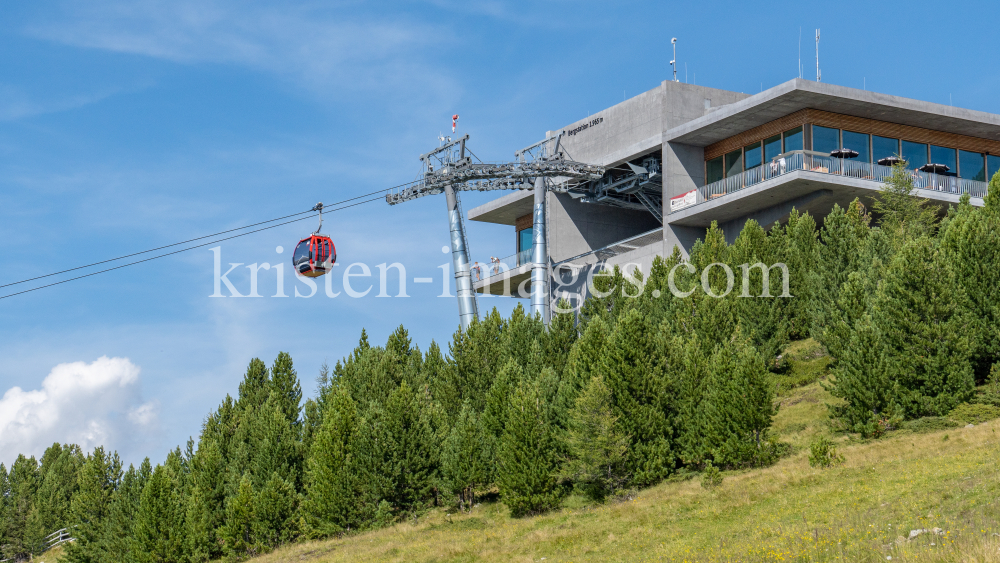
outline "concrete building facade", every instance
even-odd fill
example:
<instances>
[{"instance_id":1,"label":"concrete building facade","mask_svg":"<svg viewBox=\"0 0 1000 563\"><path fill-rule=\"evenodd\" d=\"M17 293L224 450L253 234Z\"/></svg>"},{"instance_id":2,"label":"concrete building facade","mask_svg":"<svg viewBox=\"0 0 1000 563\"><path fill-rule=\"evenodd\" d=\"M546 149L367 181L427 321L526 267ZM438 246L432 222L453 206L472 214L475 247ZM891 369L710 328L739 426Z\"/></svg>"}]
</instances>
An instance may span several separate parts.
<instances>
[{"instance_id":1,"label":"concrete building facade","mask_svg":"<svg viewBox=\"0 0 1000 563\"><path fill-rule=\"evenodd\" d=\"M988 178L1000 169L1000 115L970 110L799 79L795 79L754 95L667 81L656 88L576 122L546 133L546 138L559 137L559 151L569 160L605 166L605 177L558 194L551 190L546 197L546 236L550 273L550 303L566 297L576 306L586 297L588 276L615 265L647 273L655 256L671 254L676 246L685 255L715 220L731 243L750 218L766 227L786 221L793 208L813 215L820 222L836 203L844 207L859 196L866 204L878 193L896 158L903 158L921 195L946 208L968 193L974 205L983 205ZM473 279L476 292L526 297L530 292L532 192L513 192L470 210L467 219L513 226L514 253L497 264L483 263Z\"/></svg>"}]
</instances>

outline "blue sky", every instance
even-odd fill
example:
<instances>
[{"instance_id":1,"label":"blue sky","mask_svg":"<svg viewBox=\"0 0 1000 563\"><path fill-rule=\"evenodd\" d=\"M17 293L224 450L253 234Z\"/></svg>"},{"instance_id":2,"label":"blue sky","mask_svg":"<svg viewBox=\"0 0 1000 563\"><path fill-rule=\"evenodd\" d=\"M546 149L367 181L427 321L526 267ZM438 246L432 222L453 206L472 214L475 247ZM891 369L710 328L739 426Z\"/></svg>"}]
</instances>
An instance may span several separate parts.
<instances>
[{"instance_id":1,"label":"blue sky","mask_svg":"<svg viewBox=\"0 0 1000 563\"><path fill-rule=\"evenodd\" d=\"M454 113L479 158L501 160L559 127L654 87L669 76L670 37L679 37L679 78L707 86L754 93L797 76L800 27L804 78L815 77L813 30L822 28L821 61L825 82L999 113L997 50L992 27L1000 10L990 2L747 2L401 2L279 3L202 0L4 3L0 29L0 284L263 220L412 180L419 170L418 155L433 147ZM213 255L208 248L0 301L0 389L8 412L24 408L22 418L0 415L0 462L66 439L118 448L127 461L164 458L166 450L197 434L203 417L236 388L248 361L256 356L270 363L279 351L291 352L308 396L320 365L348 354L364 326L377 343L402 323L424 350L432 339L447 344L458 323L455 299L438 298L448 233L443 198L433 196L392 208L377 202L327 216L324 229L337 243L340 263L404 263L410 276L434 276L433 285L408 285L409 298L361 298L211 299ZM222 243L223 263L285 263L295 242L315 227L309 221ZM513 254L513 228L471 223L468 234L475 258ZM274 270L260 272L260 294L275 293ZM480 302L508 312L516 301L494 297ZM249 288L245 267L230 276L242 292ZM497 195L468 194L466 210ZM297 284L286 271L286 294Z\"/></svg>"}]
</instances>

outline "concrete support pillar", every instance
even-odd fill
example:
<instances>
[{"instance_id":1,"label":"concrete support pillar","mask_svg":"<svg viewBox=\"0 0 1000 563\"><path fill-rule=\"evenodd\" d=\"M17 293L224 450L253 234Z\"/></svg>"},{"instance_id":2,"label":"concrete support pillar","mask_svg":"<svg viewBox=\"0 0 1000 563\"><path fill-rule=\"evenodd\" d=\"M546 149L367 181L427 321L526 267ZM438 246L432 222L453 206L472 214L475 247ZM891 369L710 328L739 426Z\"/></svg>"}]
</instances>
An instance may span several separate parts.
<instances>
[{"instance_id":1,"label":"concrete support pillar","mask_svg":"<svg viewBox=\"0 0 1000 563\"><path fill-rule=\"evenodd\" d=\"M546 243L546 192L545 179L541 177L535 179L534 190L532 264L531 279L531 315L538 313L547 327L549 320L549 288L548 255Z\"/></svg>"},{"instance_id":2,"label":"concrete support pillar","mask_svg":"<svg viewBox=\"0 0 1000 563\"><path fill-rule=\"evenodd\" d=\"M459 209L456 194L452 185L448 184L445 188L446 199L450 230L451 251L456 291L458 301L460 322L462 330L466 330L473 320L478 318L478 313L471 276L468 253L466 248L463 222Z\"/></svg>"}]
</instances>

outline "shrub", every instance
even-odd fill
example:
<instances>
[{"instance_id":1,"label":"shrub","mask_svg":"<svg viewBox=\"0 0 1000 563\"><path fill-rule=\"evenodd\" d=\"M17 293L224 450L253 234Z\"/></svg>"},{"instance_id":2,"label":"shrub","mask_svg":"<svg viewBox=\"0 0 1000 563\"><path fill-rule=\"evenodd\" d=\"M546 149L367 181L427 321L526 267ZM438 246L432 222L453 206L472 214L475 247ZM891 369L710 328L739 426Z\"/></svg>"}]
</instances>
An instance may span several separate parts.
<instances>
[{"instance_id":1,"label":"shrub","mask_svg":"<svg viewBox=\"0 0 1000 563\"><path fill-rule=\"evenodd\" d=\"M924 417L919 419L914 420L903 423L902 428L909 430L915 433L926 433L955 428L961 424L950 418L946 417Z\"/></svg>"},{"instance_id":2,"label":"shrub","mask_svg":"<svg viewBox=\"0 0 1000 563\"><path fill-rule=\"evenodd\" d=\"M702 476L701 486L706 489L711 489L720 486L723 481L723 477L721 474L720 470L709 462L706 466Z\"/></svg>"},{"instance_id":3,"label":"shrub","mask_svg":"<svg viewBox=\"0 0 1000 563\"><path fill-rule=\"evenodd\" d=\"M978 388L976 397L971 402L987 405L991 405L995 407L1000 407L1000 362L993 365L989 376L985 385Z\"/></svg>"},{"instance_id":4,"label":"shrub","mask_svg":"<svg viewBox=\"0 0 1000 563\"><path fill-rule=\"evenodd\" d=\"M979 424L993 419L1000 418L1000 407L986 404L976 404L962 403L950 412L948 416L953 420L967 424Z\"/></svg>"},{"instance_id":5,"label":"shrub","mask_svg":"<svg viewBox=\"0 0 1000 563\"><path fill-rule=\"evenodd\" d=\"M821 437L811 443L810 448L809 462L812 467L827 468L837 464L843 463L844 457L838 453L835 446L832 441L825 437Z\"/></svg>"}]
</instances>

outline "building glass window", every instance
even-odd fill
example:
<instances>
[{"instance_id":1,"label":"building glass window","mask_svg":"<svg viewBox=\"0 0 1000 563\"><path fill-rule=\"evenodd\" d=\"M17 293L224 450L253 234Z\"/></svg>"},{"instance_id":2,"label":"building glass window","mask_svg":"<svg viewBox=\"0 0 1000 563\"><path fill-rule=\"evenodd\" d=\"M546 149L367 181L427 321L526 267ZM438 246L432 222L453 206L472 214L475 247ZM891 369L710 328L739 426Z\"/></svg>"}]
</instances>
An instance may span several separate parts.
<instances>
[{"instance_id":1,"label":"building glass window","mask_svg":"<svg viewBox=\"0 0 1000 563\"><path fill-rule=\"evenodd\" d=\"M743 171L743 162L742 149L733 151L725 155L725 169L727 177L736 175Z\"/></svg>"},{"instance_id":2,"label":"building glass window","mask_svg":"<svg viewBox=\"0 0 1000 563\"><path fill-rule=\"evenodd\" d=\"M803 129L801 126L784 132L783 134L784 146L784 152L788 152L796 150L803 150Z\"/></svg>"},{"instance_id":3,"label":"building glass window","mask_svg":"<svg viewBox=\"0 0 1000 563\"><path fill-rule=\"evenodd\" d=\"M984 157L981 153L959 150L959 175L963 178L979 181L985 181L986 178L984 164Z\"/></svg>"},{"instance_id":4,"label":"building glass window","mask_svg":"<svg viewBox=\"0 0 1000 563\"><path fill-rule=\"evenodd\" d=\"M986 155L986 181L990 181L995 174L1000 170L1000 156L992 155Z\"/></svg>"},{"instance_id":5,"label":"building glass window","mask_svg":"<svg viewBox=\"0 0 1000 563\"><path fill-rule=\"evenodd\" d=\"M902 149L901 156L906 162L907 169L915 170L928 163L928 145L926 144L912 142L903 140L902 143Z\"/></svg>"},{"instance_id":6,"label":"building glass window","mask_svg":"<svg viewBox=\"0 0 1000 563\"><path fill-rule=\"evenodd\" d=\"M873 135L872 138L872 148L873 162L877 163L879 160L890 157L895 156L900 154L899 139L889 138Z\"/></svg>"},{"instance_id":7,"label":"building glass window","mask_svg":"<svg viewBox=\"0 0 1000 563\"><path fill-rule=\"evenodd\" d=\"M761 166L762 162L762 144L759 142L746 146L744 149L744 159L745 169L748 170Z\"/></svg>"},{"instance_id":8,"label":"building glass window","mask_svg":"<svg viewBox=\"0 0 1000 563\"><path fill-rule=\"evenodd\" d=\"M942 164L948 166L949 170L945 175L957 175L958 170L957 165L956 149L930 145L930 162L934 164Z\"/></svg>"},{"instance_id":9,"label":"building glass window","mask_svg":"<svg viewBox=\"0 0 1000 563\"><path fill-rule=\"evenodd\" d=\"M764 140L764 160L768 162L782 153L781 135L776 135Z\"/></svg>"},{"instance_id":10,"label":"building glass window","mask_svg":"<svg viewBox=\"0 0 1000 563\"><path fill-rule=\"evenodd\" d=\"M719 156L706 162L706 185L723 179L724 175L723 157Z\"/></svg>"},{"instance_id":11,"label":"building glass window","mask_svg":"<svg viewBox=\"0 0 1000 563\"><path fill-rule=\"evenodd\" d=\"M830 128L813 125L813 151L824 153L828 155L832 152L840 148L839 129Z\"/></svg>"},{"instance_id":12,"label":"building glass window","mask_svg":"<svg viewBox=\"0 0 1000 563\"><path fill-rule=\"evenodd\" d=\"M518 252L524 251L532 248L533 238L533 228L529 227L518 232L517 236L518 242L518 246L517 248Z\"/></svg>"},{"instance_id":13,"label":"building glass window","mask_svg":"<svg viewBox=\"0 0 1000 563\"><path fill-rule=\"evenodd\" d=\"M842 133L843 147L858 152L858 156L855 160L859 162L863 162L870 163L869 139L869 135L845 130Z\"/></svg>"}]
</instances>

